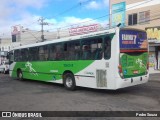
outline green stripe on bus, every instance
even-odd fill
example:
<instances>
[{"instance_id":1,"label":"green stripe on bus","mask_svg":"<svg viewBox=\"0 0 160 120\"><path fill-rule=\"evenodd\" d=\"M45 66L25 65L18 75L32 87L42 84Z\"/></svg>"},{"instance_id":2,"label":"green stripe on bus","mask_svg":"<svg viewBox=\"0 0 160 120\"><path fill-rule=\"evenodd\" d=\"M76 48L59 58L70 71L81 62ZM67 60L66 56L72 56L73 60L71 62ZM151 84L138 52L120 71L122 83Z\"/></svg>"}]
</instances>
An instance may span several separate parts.
<instances>
[{"instance_id":1,"label":"green stripe on bus","mask_svg":"<svg viewBox=\"0 0 160 120\"><path fill-rule=\"evenodd\" d=\"M15 67L14 68L12 73L12 77L16 77L17 75L17 70L20 69L22 70L23 74L23 78L35 80L47 81L52 80L57 80L62 79L62 74L67 70L73 72L73 74L75 74L79 72L84 69L92 63L95 61L93 60L78 60L76 61L54 61L32 62L20 62L16 63Z\"/></svg>"}]
</instances>

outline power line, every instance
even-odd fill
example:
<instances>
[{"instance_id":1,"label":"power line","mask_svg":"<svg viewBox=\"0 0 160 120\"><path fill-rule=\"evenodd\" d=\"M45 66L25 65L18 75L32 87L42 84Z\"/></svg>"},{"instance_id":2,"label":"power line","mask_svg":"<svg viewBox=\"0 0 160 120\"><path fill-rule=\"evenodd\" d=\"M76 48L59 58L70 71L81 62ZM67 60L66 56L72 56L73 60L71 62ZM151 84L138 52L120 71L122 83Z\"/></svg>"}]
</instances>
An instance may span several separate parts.
<instances>
[{"instance_id":1,"label":"power line","mask_svg":"<svg viewBox=\"0 0 160 120\"><path fill-rule=\"evenodd\" d=\"M74 9L80 6L89 2L91 0L86 0L88 1L80 2L77 4L73 6L72 7L65 10L61 12L55 16L52 17L57 17L66 13L73 10ZM39 18L38 22L39 20L41 27L41 38L43 42L45 40L44 36L43 32L44 34L43 26L45 25L49 25L49 23L45 22L44 23L44 19L43 17ZM27 26L31 26L33 24L37 22L35 21L36 22L32 22L32 23L27 25Z\"/></svg>"},{"instance_id":2,"label":"power line","mask_svg":"<svg viewBox=\"0 0 160 120\"><path fill-rule=\"evenodd\" d=\"M77 25L89 22L99 19L109 16L113 15L111 14L107 14L93 19L91 20L86 21L77 23L75 24L65 26L60 28L60 29L64 28L68 28L68 27ZM154 0L149 0L148 2L148 0L144 2L137 5L131 7L127 9L124 9L127 10L133 8L146 3L153 1ZM60 13L60 14L63 13L62 14L71 10L73 10L71 9L75 7L76 6L72 7L71 8L66 10L66 11ZM49 30L54 30L59 28L55 28L53 29L46 29ZM91 0L89 0L84 3L86 3L90 1ZM124 10L122 10L118 11L120 12ZM41 32L43 31L42 29ZM41 22L42 22L42 21L41 20ZM42 24L41 23L41 25L42 25ZM42 34L43 36L43 33Z\"/></svg>"},{"instance_id":3,"label":"power line","mask_svg":"<svg viewBox=\"0 0 160 120\"><path fill-rule=\"evenodd\" d=\"M45 22L44 23L44 18L42 16L38 21L40 22L41 28L41 37L42 43L45 39L44 37L44 33L43 26L45 25L49 25L49 23Z\"/></svg>"},{"instance_id":4,"label":"power line","mask_svg":"<svg viewBox=\"0 0 160 120\"><path fill-rule=\"evenodd\" d=\"M146 21L140 22L136 23L138 24L132 25L128 25L124 27L126 27L133 26L131 27L138 25L143 25L143 23L149 22L160 19L160 17L157 18L154 18ZM160 16L160 14L158 15ZM113 26L112 28L114 28ZM110 29L111 29L111 28L110 27Z\"/></svg>"},{"instance_id":5,"label":"power line","mask_svg":"<svg viewBox=\"0 0 160 120\"><path fill-rule=\"evenodd\" d=\"M91 20L86 21L77 23L76 24L68 25L67 25L63 27L60 28L62 29L63 28L67 28L71 26L76 26L80 24L82 24L96 20L106 17L110 16L113 14L111 13L109 14L108 14L95 18ZM148 2L148 0L144 2L137 5L131 7L127 9L117 9L120 10L116 13L121 12L125 10L127 11L129 9L142 5L146 3L148 3L154 0L149 0ZM54 28L52 29L46 29L49 30L54 30L58 28Z\"/></svg>"},{"instance_id":6,"label":"power line","mask_svg":"<svg viewBox=\"0 0 160 120\"><path fill-rule=\"evenodd\" d=\"M144 23L149 22L160 19L159 15L160 17L160 14L156 16L159 16L156 18L154 17L153 19L151 15L150 19L151 17L152 19L146 21L140 22L136 23L138 24L133 25L128 25L124 27L127 27L132 26L132 27L137 25L140 24L138 25L142 25ZM23 41L25 39L28 39L28 37L24 38L23 37ZM54 36L52 35L47 35L50 36ZM55 36L54 38L56 38Z\"/></svg>"},{"instance_id":7,"label":"power line","mask_svg":"<svg viewBox=\"0 0 160 120\"><path fill-rule=\"evenodd\" d=\"M90 1L92 0L86 0L88 1L80 2L79 2L73 6L61 12L54 16L51 17L58 17L68 12L72 11L72 10L77 8L89 2ZM30 26L37 22L37 20L29 24L24 24L21 26Z\"/></svg>"},{"instance_id":8,"label":"power line","mask_svg":"<svg viewBox=\"0 0 160 120\"><path fill-rule=\"evenodd\" d=\"M86 0L88 1L80 2L79 2L73 6L61 12L54 16L52 17L58 17L68 12L72 11L72 10L77 8L89 2L90 1L92 0Z\"/></svg>"}]
</instances>

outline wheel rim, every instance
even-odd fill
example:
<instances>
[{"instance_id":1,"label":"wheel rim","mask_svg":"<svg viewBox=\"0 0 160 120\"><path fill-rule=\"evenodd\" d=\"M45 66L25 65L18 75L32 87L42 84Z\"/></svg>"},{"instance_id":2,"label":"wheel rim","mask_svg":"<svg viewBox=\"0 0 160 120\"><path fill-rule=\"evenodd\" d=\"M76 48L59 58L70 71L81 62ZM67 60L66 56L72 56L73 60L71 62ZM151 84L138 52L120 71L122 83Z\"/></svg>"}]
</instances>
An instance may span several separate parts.
<instances>
[{"instance_id":1,"label":"wheel rim","mask_svg":"<svg viewBox=\"0 0 160 120\"><path fill-rule=\"evenodd\" d=\"M72 87L73 81L72 83L72 78L68 77L67 76L66 83L67 87Z\"/></svg>"}]
</instances>

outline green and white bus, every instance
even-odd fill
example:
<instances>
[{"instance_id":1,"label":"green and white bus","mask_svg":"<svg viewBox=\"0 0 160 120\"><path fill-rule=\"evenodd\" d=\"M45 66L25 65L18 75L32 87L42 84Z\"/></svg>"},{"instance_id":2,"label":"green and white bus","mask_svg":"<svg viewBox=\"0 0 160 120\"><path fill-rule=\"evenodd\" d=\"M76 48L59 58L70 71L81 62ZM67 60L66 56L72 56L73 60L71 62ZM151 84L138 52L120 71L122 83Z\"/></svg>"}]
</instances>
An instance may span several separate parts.
<instances>
[{"instance_id":1,"label":"green and white bus","mask_svg":"<svg viewBox=\"0 0 160 120\"><path fill-rule=\"evenodd\" d=\"M128 28L118 28L101 31L91 33L87 34L58 39L57 40L47 41L30 45L21 46L14 49L10 52L10 76L16 78L20 80L25 79L34 80L64 84L65 87L70 90L74 90L77 86L81 86L90 88L101 89L108 89L115 90L121 88L132 86L145 83L148 81L149 74L148 73L148 48L147 37L146 32L141 30Z\"/></svg>"}]
</instances>

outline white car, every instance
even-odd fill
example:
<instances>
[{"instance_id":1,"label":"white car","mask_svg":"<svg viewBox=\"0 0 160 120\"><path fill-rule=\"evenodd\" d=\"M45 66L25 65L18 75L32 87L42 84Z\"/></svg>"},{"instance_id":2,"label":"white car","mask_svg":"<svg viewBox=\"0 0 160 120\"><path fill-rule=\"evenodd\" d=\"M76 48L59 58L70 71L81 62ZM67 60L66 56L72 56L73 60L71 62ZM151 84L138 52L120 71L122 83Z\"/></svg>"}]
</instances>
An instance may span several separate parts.
<instances>
[{"instance_id":1,"label":"white car","mask_svg":"<svg viewBox=\"0 0 160 120\"><path fill-rule=\"evenodd\" d=\"M1 66L0 64L0 72L5 74L8 73L9 73L9 63L8 62L4 62Z\"/></svg>"}]
</instances>

